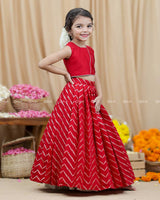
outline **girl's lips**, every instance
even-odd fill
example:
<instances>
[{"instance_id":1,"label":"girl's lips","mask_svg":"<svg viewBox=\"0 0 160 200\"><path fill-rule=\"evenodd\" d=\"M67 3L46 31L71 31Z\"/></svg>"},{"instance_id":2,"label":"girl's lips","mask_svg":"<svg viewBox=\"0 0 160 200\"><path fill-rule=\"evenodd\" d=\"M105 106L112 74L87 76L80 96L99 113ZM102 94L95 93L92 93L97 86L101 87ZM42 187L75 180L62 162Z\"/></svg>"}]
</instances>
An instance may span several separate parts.
<instances>
[{"instance_id":1,"label":"girl's lips","mask_svg":"<svg viewBox=\"0 0 160 200\"><path fill-rule=\"evenodd\" d=\"M82 37L88 37L88 34L81 34Z\"/></svg>"}]
</instances>

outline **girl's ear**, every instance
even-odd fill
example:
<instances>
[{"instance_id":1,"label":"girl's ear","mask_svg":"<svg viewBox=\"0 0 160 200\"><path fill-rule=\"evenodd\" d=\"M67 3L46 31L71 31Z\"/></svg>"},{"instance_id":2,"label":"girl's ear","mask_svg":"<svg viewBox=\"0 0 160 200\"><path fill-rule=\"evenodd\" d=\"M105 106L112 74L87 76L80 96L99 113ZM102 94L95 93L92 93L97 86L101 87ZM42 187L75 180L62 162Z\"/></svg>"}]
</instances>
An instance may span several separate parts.
<instances>
[{"instance_id":1,"label":"girl's ear","mask_svg":"<svg viewBox=\"0 0 160 200\"><path fill-rule=\"evenodd\" d=\"M68 33L71 38L73 39L73 34L71 29Z\"/></svg>"}]
</instances>

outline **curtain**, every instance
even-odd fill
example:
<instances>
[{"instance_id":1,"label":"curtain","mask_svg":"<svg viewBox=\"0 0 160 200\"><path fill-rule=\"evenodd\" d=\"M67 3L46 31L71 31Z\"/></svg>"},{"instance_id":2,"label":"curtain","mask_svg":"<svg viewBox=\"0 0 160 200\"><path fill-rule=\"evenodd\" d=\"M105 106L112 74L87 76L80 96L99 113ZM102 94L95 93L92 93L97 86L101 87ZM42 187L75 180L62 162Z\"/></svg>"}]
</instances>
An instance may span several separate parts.
<instances>
[{"instance_id":1,"label":"curtain","mask_svg":"<svg viewBox=\"0 0 160 200\"><path fill-rule=\"evenodd\" d=\"M127 121L132 130L133 134L137 134L140 129L159 128L160 96L160 58L159 54L160 50L160 1L158 0L99 0L16 0L12 1L8 0L0 0L0 84L4 85L9 88L16 84L30 84L42 88L50 93L50 97L46 104L45 109L51 112L65 84L65 80L62 76L49 73L38 68L38 62L44 57L60 49L59 44L59 39L64 22L65 16L70 9L77 7L82 7L88 10L92 13L94 20L94 33L88 44L92 46L95 51L96 69L101 81L103 96L103 104L111 115L119 119ZM55 64L55 65L61 68L65 69L63 62L61 61Z\"/></svg>"}]
</instances>

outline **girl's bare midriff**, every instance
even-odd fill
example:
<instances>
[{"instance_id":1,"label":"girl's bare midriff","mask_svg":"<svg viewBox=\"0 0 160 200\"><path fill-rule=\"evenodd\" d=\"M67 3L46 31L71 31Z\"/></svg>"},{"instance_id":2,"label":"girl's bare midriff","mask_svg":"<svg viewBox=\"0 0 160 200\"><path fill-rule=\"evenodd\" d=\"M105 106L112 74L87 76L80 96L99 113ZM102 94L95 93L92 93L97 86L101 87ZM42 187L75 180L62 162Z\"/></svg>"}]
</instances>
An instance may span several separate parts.
<instances>
[{"instance_id":1,"label":"girl's bare midriff","mask_svg":"<svg viewBox=\"0 0 160 200\"><path fill-rule=\"evenodd\" d=\"M81 78L87 80L96 82L95 81L95 75L84 75L80 76L75 76ZM74 78L74 77L73 76L73 78Z\"/></svg>"}]
</instances>

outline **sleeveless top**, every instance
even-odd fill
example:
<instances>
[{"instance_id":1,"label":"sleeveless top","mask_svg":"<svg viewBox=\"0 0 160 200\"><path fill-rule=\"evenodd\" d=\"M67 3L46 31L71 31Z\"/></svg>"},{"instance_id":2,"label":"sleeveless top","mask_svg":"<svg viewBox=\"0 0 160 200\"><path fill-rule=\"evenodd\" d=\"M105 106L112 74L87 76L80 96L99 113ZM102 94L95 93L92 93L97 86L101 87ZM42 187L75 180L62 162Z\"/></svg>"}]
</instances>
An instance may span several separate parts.
<instances>
[{"instance_id":1,"label":"sleeveless top","mask_svg":"<svg viewBox=\"0 0 160 200\"><path fill-rule=\"evenodd\" d=\"M75 76L90 75L95 75L95 70L94 63L95 65L94 50L90 47L88 46L84 47L80 47L74 43L72 42L70 42L66 45L70 47L72 52L70 58L66 59L68 58L63 59L65 65L67 70L71 76L71 77Z\"/></svg>"}]
</instances>

